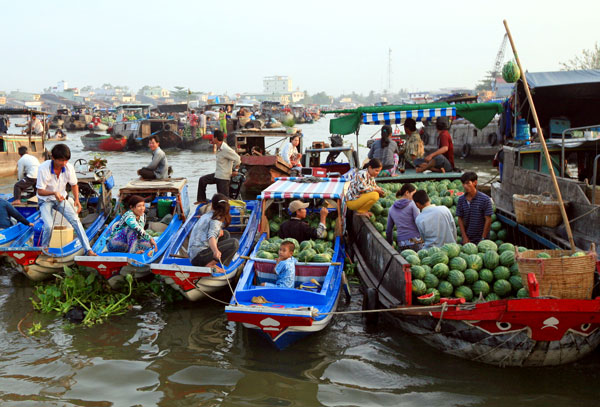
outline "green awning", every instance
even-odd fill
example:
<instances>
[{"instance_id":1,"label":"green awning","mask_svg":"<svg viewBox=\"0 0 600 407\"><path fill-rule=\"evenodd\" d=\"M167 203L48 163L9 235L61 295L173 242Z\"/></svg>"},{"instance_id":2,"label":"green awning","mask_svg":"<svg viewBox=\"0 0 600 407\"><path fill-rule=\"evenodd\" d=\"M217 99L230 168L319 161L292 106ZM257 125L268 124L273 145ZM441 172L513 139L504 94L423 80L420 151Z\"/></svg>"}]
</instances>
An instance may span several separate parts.
<instances>
[{"instance_id":1,"label":"green awning","mask_svg":"<svg viewBox=\"0 0 600 407\"><path fill-rule=\"evenodd\" d=\"M343 135L355 133L361 124L399 124L409 117L419 120L440 117L458 116L467 119L479 129L483 129L494 117L498 113L502 112L502 105L498 103L483 103L461 104L452 105L444 102L440 103L382 106L366 106L355 109L349 109L326 111L321 113L339 113L345 116L330 120L330 133Z\"/></svg>"}]
</instances>

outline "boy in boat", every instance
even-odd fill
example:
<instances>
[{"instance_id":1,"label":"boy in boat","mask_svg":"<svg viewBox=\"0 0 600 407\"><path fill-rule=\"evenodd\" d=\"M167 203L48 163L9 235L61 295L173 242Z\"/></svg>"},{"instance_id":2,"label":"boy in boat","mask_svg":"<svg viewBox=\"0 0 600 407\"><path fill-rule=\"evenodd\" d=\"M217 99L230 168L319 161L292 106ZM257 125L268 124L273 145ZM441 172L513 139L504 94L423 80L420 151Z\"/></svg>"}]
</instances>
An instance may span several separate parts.
<instances>
[{"instance_id":1,"label":"boy in boat","mask_svg":"<svg viewBox=\"0 0 600 407\"><path fill-rule=\"evenodd\" d=\"M52 210L59 212L71 224L79 239L84 249L84 254L90 256L96 255L92 250L85 231L79 219L78 214L81 210L81 205L79 197L78 183L75 170L72 164L68 163L71 156L70 148L64 144L57 144L51 151L52 159L46 161L39 166L36 187L40 211L43 222L43 232L42 247L49 247L54 221ZM73 194L74 206L67 200L66 184L71 184L71 190Z\"/></svg>"},{"instance_id":2,"label":"boy in boat","mask_svg":"<svg viewBox=\"0 0 600 407\"><path fill-rule=\"evenodd\" d=\"M276 263L275 270L277 277L276 283L271 283L265 282L260 285L270 287L294 288L295 280L295 264L296 262L293 256L293 253L295 249L295 244L289 241L285 241L281 243L279 250L279 256Z\"/></svg>"},{"instance_id":3,"label":"boy in boat","mask_svg":"<svg viewBox=\"0 0 600 407\"><path fill-rule=\"evenodd\" d=\"M148 166L144 167L136 172L142 177L140 178L148 180L159 179L164 179L168 178L168 163L165 152L159 147L159 141L157 135L152 135L148 137L148 145L152 153L152 161Z\"/></svg>"},{"instance_id":4,"label":"boy in boat","mask_svg":"<svg viewBox=\"0 0 600 407\"><path fill-rule=\"evenodd\" d=\"M21 194L23 190L27 190L29 188L35 187L37 181L38 169L40 164L38 159L35 156L28 154L28 148L24 146L20 146L18 149L18 153L21 158L17 161L18 175L18 181L14 186L13 190L14 202L15 205L20 205L21 201Z\"/></svg>"},{"instance_id":5,"label":"boy in boat","mask_svg":"<svg viewBox=\"0 0 600 407\"><path fill-rule=\"evenodd\" d=\"M481 192L477 191L477 174L474 172L465 172L460 178L465 191L465 194L458 198L456 210L456 214L463 239L462 243L465 244L469 242L477 244L482 240L488 238L492 221L491 218L493 211L491 199L486 195Z\"/></svg>"},{"instance_id":6,"label":"boy in boat","mask_svg":"<svg viewBox=\"0 0 600 407\"><path fill-rule=\"evenodd\" d=\"M444 206L438 206L431 204L427 192L423 190L419 190L413 195L413 199L417 207L421 212L417 217L415 221L421 237L424 241L424 248L428 249L432 247L440 247L447 243L456 243L457 232L455 223L452 214L448 208Z\"/></svg>"},{"instance_id":7,"label":"boy in boat","mask_svg":"<svg viewBox=\"0 0 600 407\"><path fill-rule=\"evenodd\" d=\"M302 219L305 219L307 214L306 208L309 206L309 203L305 203L300 200L295 200L290 203L288 208L291 215L290 219L281 224L279 235L282 239L289 238L293 238L300 242L311 239L323 239L327 237L326 222L326 218L328 214L327 208L323 207L320 211L320 222L317 228L313 228Z\"/></svg>"}]
</instances>

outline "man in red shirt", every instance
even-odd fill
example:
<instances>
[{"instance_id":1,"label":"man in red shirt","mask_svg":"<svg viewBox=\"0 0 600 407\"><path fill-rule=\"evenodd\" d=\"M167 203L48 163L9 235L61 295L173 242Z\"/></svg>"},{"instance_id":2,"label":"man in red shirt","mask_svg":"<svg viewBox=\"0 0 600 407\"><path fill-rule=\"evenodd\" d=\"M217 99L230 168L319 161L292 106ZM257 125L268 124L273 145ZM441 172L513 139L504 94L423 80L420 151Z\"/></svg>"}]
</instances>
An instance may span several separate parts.
<instances>
[{"instance_id":1,"label":"man in red shirt","mask_svg":"<svg viewBox=\"0 0 600 407\"><path fill-rule=\"evenodd\" d=\"M425 157L425 161L429 163L438 155L444 155L447 159L452 167L455 169L453 144L451 136L448 130L448 125L445 119L438 119L436 122L436 128L439 135L438 150L429 154Z\"/></svg>"}]
</instances>

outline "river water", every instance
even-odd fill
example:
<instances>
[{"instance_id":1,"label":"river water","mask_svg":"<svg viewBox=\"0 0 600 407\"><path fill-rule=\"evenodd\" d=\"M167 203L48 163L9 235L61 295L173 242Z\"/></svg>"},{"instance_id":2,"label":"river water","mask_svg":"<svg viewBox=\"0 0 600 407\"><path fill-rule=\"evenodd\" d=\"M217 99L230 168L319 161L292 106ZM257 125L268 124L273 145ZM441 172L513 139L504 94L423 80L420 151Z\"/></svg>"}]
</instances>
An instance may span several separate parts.
<instances>
[{"instance_id":1,"label":"river water","mask_svg":"<svg viewBox=\"0 0 600 407\"><path fill-rule=\"evenodd\" d=\"M144 304L143 308L90 328L78 326L68 328L63 319L31 312L32 283L14 270L1 269L0 277L0 406L370 406L423 405L464 406L597 406L600 393L600 351L580 362L557 368L498 368L465 361L441 353L385 323L367 329L361 316L355 313L337 316L323 332L312 335L283 351L276 350L261 338L226 320L222 305L212 301ZM166 152L176 175L189 178L193 200L198 177L215 169L212 153ZM118 185L123 186L151 158L148 152L104 153ZM302 126L308 142L327 139L328 120L322 120L315 124ZM73 158L91 158L93 154L82 151L79 133L68 133ZM495 173L484 160L477 163L459 163L464 168L476 168L484 178L490 179ZM361 309L361 296L355 284L351 302L341 301L338 310ZM20 335L18 328L19 321L24 332L35 322L41 322L46 332L33 338ZM10 192L13 179L2 179L0 192ZM361 145L373 133L362 130ZM228 293L223 293L222 299L228 300ZM368 152L362 148L361 159Z\"/></svg>"}]
</instances>

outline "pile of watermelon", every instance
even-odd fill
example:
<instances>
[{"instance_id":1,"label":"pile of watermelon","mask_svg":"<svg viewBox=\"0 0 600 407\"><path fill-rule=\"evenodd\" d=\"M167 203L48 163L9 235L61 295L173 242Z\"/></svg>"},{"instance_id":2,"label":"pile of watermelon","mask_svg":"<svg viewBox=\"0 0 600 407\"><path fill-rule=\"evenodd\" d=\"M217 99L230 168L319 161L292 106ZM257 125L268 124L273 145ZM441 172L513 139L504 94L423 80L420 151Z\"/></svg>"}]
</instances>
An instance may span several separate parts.
<instances>
[{"instance_id":1,"label":"pile of watermelon","mask_svg":"<svg viewBox=\"0 0 600 407\"><path fill-rule=\"evenodd\" d=\"M291 238L281 239L278 235L267 239L263 240L255 257L265 259L277 259L280 245L284 241L288 241L293 242L295 246L294 257L301 263L331 263L334 252L332 241L316 240L307 240L300 243L295 239Z\"/></svg>"},{"instance_id":2,"label":"pile of watermelon","mask_svg":"<svg viewBox=\"0 0 600 407\"><path fill-rule=\"evenodd\" d=\"M495 242L488 240L483 240L477 245L470 243L463 245L451 243L439 248L424 249L417 252L410 250L405 250L400 254L411 264L412 284L412 292L418 303L425 305L438 303L440 298L463 298L467 301L491 301L506 298L525 298L529 296L528 291L520 277L517 264L515 260L515 247L510 243L504 243L498 247ZM527 250L523 247L517 247L520 252Z\"/></svg>"},{"instance_id":3,"label":"pile of watermelon","mask_svg":"<svg viewBox=\"0 0 600 407\"><path fill-rule=\"evenodd\" d=\"M454 217L458 235L457 243L462 243L461 231L458 225L458 218L456 215L456 207L459 197L464 194L464 189L460 180L443 180L439 181L427 181L414 183L416 188L426 190L432 204L440 206L441 205L447 206ZM375 227L385 239L388 214L390 209L396 200L396 192L399 191L402 185L401 183L382 183L378 185L386 191L386 195L378 200L378 201L371 209L373 216L369 219ZM498 221L495 212L492 216L492 221L489 239L493 241L499 246L504 243L507 237L507 230L502 228L502 224ZM394 228L393 235L393 244L396 249L397 233Z\"/></svg>"},{"instance_id":4,"label":"pile of watermelon","mask_svg":"<svg viewBox=\"0 0 600 407\"><path fill-rule=\"evenodd\" d=\"M281 224L289 219L286 213L281 216L277 215L272 218L269 222L270 234L274 236L278 234ZM328 241L333 242L335 235L335 229L337 214L337 212L333 212L328 215L326 222L327 230L328 231L327 238ZM318 227L320 218L318 213L314 212L307 216L305 220L311 227L316 228Z\"/></svg>"}]
</instances>

